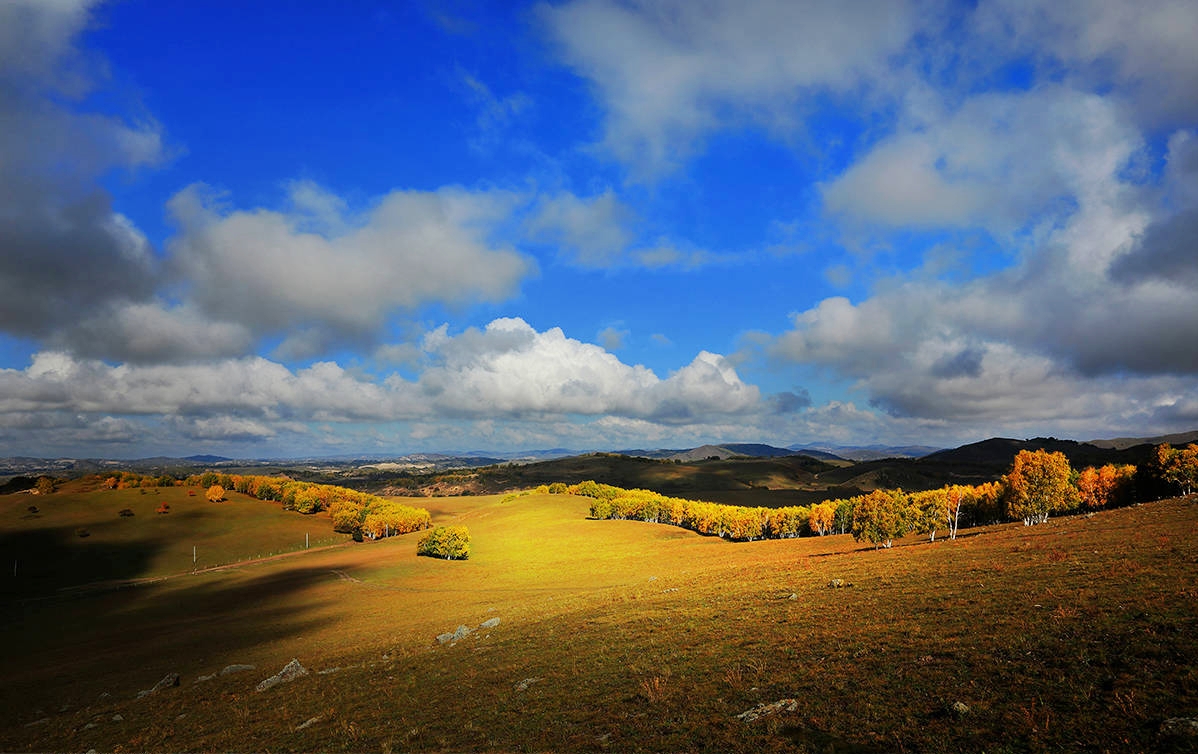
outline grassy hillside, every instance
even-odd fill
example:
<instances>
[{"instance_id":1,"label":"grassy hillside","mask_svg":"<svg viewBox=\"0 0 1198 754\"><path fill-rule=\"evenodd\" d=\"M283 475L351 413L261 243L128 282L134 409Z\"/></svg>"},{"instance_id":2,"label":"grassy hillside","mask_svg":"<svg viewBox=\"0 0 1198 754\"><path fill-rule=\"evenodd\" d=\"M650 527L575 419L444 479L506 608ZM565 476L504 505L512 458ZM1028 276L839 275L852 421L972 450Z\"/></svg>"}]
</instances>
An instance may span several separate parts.
<instances>
[{"instance_id":1,"label":"grassy hillside","mask_svg":"<svg viewBox=\"0 0 1198 754\"><path fill-rule=\"evenodd\" d=\"M1161 733L1164 719L1198 713L1198 595L1194 586L1198 570L1198 503L1176 500L1063 519L1030 529L1017 524L973 530L955 542L900 541L892 551L874 551L841 536L734 544L661 525L585 519L588 500L557 494L429 499L435 523L468 525L474 553L463 563L415 557L416 533L373 543L352 543L230 569L188 573L119 590L62 593L44 581L37 599L4 598L2 639L11 650L0 674L0 750L457 751L918 751L1169 750L1190 745ZM198 530L174 512L153 525L179 528L130 540L129 550L152 544L139 566L92 574L97 577L165 574L164 545ZM265 692L253 688L295 657L313 673ZM34 527L7 498L1 511L4 535ZM241 525L227 545L257 551L258 528ZM442 645L434 637L495 618L499 624ZM785 698L784 711L747 723L738 714ZM88 493L56 502L65 511L109 503ZM253 501L285 525L318 522ZM179 673L181 684L136 700L167 673ZM197 680L233 664L256 664L254 670Z\"/></svg>"},{"instance_id":2,"label":"grassy hillside","mask_svg":"<svg viewBox=\"0 0 1198 754\"><path fill-rule=\"evenodd\" d=\"M60 492L48 495L21 493L0 496L0 557L9 577L15 565L19 578L0 581L0 594L40 594L56 588L80 585L98 580L158 577L194 568L198 569L305 549L305 536L312 548L344 542L349 536L334 533L328 517L308 517L282 511L279 504L259 501L230 491L224 503L207 502L202 489L177 487L146 489L87 489L81 481L68 482ZM169 506L169 513L156 513L162 504ZM122 510L132 511L132 516L120 516Z\"/></svg>"}]
</instances>

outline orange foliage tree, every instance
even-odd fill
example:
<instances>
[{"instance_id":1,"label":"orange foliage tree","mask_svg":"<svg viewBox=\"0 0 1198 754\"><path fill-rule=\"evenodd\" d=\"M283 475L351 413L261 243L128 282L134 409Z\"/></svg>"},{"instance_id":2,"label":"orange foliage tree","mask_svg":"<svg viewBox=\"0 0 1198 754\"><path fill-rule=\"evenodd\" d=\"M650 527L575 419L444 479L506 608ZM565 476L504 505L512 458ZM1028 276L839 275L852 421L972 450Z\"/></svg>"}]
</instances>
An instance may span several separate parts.
<instances>
[{"instance_id":1,"label":"orange foliage tree","mask_svg":"<svg viewBox=\"0 0 1198 754\"><path fill-rule=\"evenodd\" d=\"M1130 499L1133 481L1136 470L1134 466L1108 464L1101 467L1088 467L1081 472L1076 480L1081 506L1094 509L1127 503Z\"/></svg>"}]
</instances>

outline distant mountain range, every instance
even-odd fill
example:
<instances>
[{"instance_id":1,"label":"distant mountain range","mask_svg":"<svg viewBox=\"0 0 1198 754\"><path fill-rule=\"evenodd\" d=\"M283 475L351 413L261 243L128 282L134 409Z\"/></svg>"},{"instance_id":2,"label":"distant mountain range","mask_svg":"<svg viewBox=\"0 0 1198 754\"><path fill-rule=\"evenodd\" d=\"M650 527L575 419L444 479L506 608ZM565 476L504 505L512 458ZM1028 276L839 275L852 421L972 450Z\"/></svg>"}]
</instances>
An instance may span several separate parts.
<instances>
[{"instance_id":1,"label":"distant mountain range","mask_svg":"<svg viewBox=\"0 0 1198 754\"><path fill-rule=\"evenodd\" d=\"M918 459L923 465L953 464L988 468L1008 464L1020 449L1039 449L1064 452L1074 466L1108 463L1117 456L1132 464L1147 451L1125 455L1120 452L1150 447L1163 442L1180 445L1198 441L1198 431L1177 434L1139 438L1126 437L1082 442L1044 438L1024 440L993 438L951 449L941 449L925 446L897 446L795 445L785 448L756 443L730 443L685 449L633 449L614 451L614 455L689 463L714 459L753 458L776 458L799 455L823 461L865 463ZM420 453L397 456L379 455L350 455L296 459L236 459L215 455L193 455L185 457L154 457L130 460L16 457L0 458L0 476L41 474L78 475L120 468L149 473L178 473L210 468L247 469L293 468L302 466L314 472L353 469L366 472L376 468L381 474L407 470L414 473L475 468L505 463L524 464L577 456L591 451L558 448L504 452L471 451L440 453Z\"/></svg>"}]
</instances>

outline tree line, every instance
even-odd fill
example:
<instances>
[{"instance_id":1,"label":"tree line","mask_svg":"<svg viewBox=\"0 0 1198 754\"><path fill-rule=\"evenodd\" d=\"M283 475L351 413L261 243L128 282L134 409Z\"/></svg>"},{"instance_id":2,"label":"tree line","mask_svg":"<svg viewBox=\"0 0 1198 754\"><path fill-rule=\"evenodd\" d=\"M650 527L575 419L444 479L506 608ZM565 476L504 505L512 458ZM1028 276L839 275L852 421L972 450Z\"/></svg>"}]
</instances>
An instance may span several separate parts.
<instances>
[{"instance_id":1,"label":"tree line","mask_svg":"<svg viewBox=\"0 0 1198 754\"><path fill-rule=\"evenodd\" d=\"M928 535L932 540L942 531L954 540L960 527L1012 520L1032 525L1046 522L1051 514L1104 509L1171 494L1188 494L1198 489L1198 444L1177 448L1165 444L1158 446L1150 462L1141 467L1111 464L1074 471L1064 453L1022 450L1014 457L1010 470L999 481L978 485L950 485L932 490L907 493L900 489L880 489L861 495L811 505L776 508L737 506L672 497L641 489L630 490L590 481L568 486L563 484L546 486L537 491L574 494L593 498L589 513L594 519L623 519L668 524L732 540L745 541L845 533L880 547L890 547L895 538L915 533Z\"/></svg>"}]
</instances>

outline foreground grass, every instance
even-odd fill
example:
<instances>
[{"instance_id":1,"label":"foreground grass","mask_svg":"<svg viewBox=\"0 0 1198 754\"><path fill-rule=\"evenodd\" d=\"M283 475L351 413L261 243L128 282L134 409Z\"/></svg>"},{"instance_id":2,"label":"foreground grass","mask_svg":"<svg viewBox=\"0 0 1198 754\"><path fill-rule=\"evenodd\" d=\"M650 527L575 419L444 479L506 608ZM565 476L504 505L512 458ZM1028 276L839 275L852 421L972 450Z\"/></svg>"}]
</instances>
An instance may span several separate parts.
<instances>
[{"instance_id":1,"label":"foreground grass","mask_svg":"<svg viewBox=\"0 0 1198 754\"><path fill-rule=\"evenodd\" d=\"M0 749L104 751L461 751L1140 751L1182 749L1189 744L1159 735L1163 719L1198 715L1198 544L1198 504L1178 500L1053 521L1042 527L1004 526L972 531L956 542L901 541L892 551L865 550L846 536L734 544L676 529L633 522L585 520L588 499L533 494L504 503L497 496L430 500L435 523L463 523L472 534L472 559L454 563L415 557L416 534L106 592L5 601L2 640L12 650L0 675ZM253 687L294 657L317 673L258 694ZM784 698L798 701L796 710L745 724L736 714ZM498 617L501 624L441 646L435 635ZM133 697L171 671L181 675L181 685L139 700ZM255 664L258 669L195 683L195 679L235 663ZM852 587L828 588L834 578Z\"/></svg>"}]
</instances>

